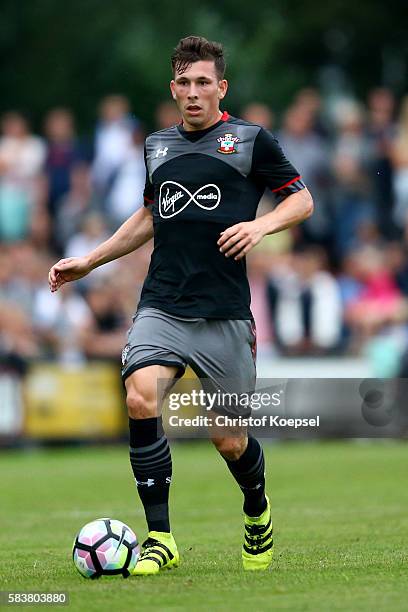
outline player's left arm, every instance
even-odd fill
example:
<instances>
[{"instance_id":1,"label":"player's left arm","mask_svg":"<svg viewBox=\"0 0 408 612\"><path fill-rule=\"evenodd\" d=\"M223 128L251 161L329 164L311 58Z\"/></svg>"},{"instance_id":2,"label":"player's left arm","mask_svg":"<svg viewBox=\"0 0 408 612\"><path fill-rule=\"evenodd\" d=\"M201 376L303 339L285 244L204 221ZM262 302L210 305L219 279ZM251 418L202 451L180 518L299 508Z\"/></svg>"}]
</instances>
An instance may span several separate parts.
<instances>
[{"instance_id":1,"label":"player's left arm","mask_svg":"<svg viewBox=\"0 0 408 612\"><path fill-rule=\"evenodd\" d=\"M220 250L227 257L232 257L236 260L243 258L254 246L258 244L265 235L276 233L296 225L311 216L313 209L313 200L311 195L306 187L288 196L272 211L250 222L241 222L230 227L222 233L218 243Z\"/></svg>"},{"instance_id":2,"label":"player's left arm","mask_svg":"<svg viewBox=\"0 0 408 612\"><path fill-rule=\"evenodd\" d=\"M268 132L262 129L259 133L255 142L252 173L255 179L273 191L279 203L274 210L252 221L238 223L228 228L221 234L217 244L220 250L227 257L232 257L236 260L242 259L265 235L276 233L296 225L311 216L313 212L313 199L297 171L286 158L276 139Z\"/></svg>"}]
</instances>

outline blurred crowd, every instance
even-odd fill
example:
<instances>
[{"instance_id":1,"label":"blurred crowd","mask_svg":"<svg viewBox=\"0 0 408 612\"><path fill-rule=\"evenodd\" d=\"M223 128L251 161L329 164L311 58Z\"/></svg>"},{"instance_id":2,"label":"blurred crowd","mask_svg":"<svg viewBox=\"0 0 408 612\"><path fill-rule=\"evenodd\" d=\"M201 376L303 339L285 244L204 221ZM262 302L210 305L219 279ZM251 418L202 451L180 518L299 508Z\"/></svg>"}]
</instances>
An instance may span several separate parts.
<instances>
[{"instance_id":1,"label":"blurred crowd","mask_svg":"<svg viewBox=\"0 0 408 612\"><path fill-rule=\"evenodd\" d=\"M270 348L283 355L321 355L354 354L385 347L403 363L408 334L408 97L397 101L391 91L381 88L371 90L365 102L347 97L325 101L315 89L300 90L284 113L277 117L271 108L256 102L242 109L239 116L270 129L277 137L286 154L303 177L315 200L315 214L301 226L264 239L247 259L253 298L253 308L261 348ZM89 359L111 359L118 360L147 269L152 245L99 269L76 284L65 285L58 293L50 295L47 282L48 268L59 258L85 254L115 231L121 223L142 205L145 174L143 155L145 129L123 95L109 95L100 102L94 134L84 139L77 133L74 114L67 108L52 108L45 117L40 134L34 134L28 118L15 110L1 116L0 153L0 358L23 366L32 359L55 359L66 364L79 364ZM157 107L155 130L179 123L178 111L171 101ZM275 205L272 193L265 193L258 214L267 213Z\"/></svg>"}]
</instances>

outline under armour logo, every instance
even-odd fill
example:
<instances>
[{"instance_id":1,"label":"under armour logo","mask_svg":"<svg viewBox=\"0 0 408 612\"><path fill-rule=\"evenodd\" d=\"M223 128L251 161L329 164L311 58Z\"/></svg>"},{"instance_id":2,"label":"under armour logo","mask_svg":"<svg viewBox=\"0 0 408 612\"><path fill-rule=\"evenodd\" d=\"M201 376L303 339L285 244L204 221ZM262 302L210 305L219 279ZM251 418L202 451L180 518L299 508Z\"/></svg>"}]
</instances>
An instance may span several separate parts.
<instances>
[{"instance_id":1,"label":"under armour logo","mask_svg":"<svg viewBox=\"0 0 408 612\"><path fill-rule=\"evenodd\" d=\"M159 198L159 213L162 218L170 218L180 213L192 202L204 210L213 210L219 205L221 198L221 193L219 187L214 184L208 184L201 187L193 194L184 186L174 181L166 181L161 184Z\"/></svg>"},{"instance_id":2,"label":"under armour logo","mask_svg":"<svg viewBox=\"0 0 408 612\"><path fill-rule=\"evenodd\" d=\"M246 490L256 490L260 489L263 485L262 483L258 483L253 487L249 487L241 485L239 485L241 489L241 490L245 491Z\"/></svg>"},{"instance_id":3,"label":"under armour logo","mask_svg":"<svg viewBox=\"0 0 408 612\"><path fill-rule=\"evenodd\" d=\"M135 479L137 486L145 486L149 487L154 485L155 482L153 478L148 478L147 481L138 481L135 477Z\"/></svg>"},{"instance_id":4,"label":"under armour logo","mask_svg":"<svg viewBox=\"0 0 408 612\"><path fill-rule=\"evenodd\" d=\"M161 157L165 157L166 156L168 151L168 147L164 147L163 149L159 148L158 148L156 152L156 156L154 157L159 158L161 155Z\"/></svg>"}]
</instances>

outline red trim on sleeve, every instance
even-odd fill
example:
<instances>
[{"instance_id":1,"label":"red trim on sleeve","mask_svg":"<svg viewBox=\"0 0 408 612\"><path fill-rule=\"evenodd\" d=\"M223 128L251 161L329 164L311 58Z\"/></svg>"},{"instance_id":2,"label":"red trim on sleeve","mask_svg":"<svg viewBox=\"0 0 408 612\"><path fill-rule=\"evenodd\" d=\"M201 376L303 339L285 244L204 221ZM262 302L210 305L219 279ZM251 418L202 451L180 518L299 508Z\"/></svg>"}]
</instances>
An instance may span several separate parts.
<instances>
[{"instance_id":1,"label":"red trim on sleeve","mask_svg":"<svg viewBox=\"0 0 408 612\"><path fill-rule=\"evenodd\" d=\"M299 175L278 188L272 190L273 193L277 192L283 189L297 181L301 179L301 176Z\"/></svg>"},{"instance_id":2,"label":"red trim on sleeve","mask_svg":"<svg viewBox=\"0 0 408 612\"><path fill-rule=\"evenodd\" d=\"M148 202L149 204L153 204L154 202L155 201L148 198L145 195L144 197L144 201Z\"/></svg>"}]
</instances>

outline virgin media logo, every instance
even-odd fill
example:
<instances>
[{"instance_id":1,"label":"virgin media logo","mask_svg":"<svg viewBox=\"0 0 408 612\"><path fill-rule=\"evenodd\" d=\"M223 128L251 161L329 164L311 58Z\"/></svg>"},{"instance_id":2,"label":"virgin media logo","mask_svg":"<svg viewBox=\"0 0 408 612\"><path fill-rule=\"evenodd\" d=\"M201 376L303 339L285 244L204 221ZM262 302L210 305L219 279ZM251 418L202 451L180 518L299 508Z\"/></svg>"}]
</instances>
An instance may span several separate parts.
<instances>
[{"instance_id":1,"label":"virgin media logo","mask_svg":"<svg viewBox=\"0 0 408 612\"><path fill-rule=\"evenodd\" d=\"M159 213L162 218L170 218L182 212L186 207L192 203L205 210L213 210L219 205L221 198L221 193L219 187L214 184L208 184L201 187L193 194L184 186L174 181L166 181L160 186L159 201Z\"/></svg>"}]
</instances>

